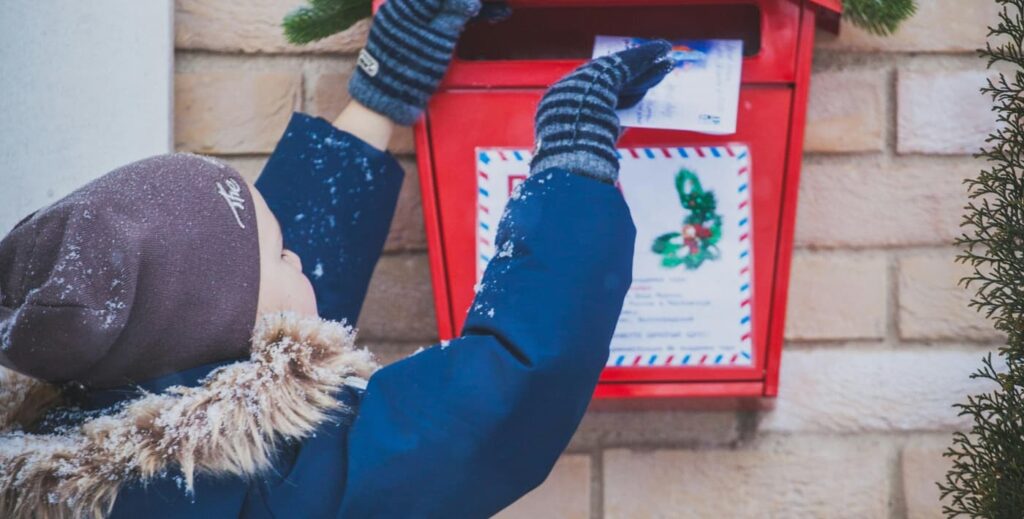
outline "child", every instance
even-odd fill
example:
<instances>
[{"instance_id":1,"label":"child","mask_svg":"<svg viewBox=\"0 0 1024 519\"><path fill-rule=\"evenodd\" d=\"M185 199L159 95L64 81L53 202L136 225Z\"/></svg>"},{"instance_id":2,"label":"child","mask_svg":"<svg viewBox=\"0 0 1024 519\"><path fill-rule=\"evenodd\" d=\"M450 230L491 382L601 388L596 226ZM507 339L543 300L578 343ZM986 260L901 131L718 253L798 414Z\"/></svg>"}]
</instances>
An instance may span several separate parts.
<instances>
[{"instance_id":1,"label":"child","mask_svg":"<svg viewBox=\"0 0 1024 519\"><path fill-rule=\"evenodd\" d=\"M618 169L613 147L620 133L614 107L635 102L668 72L668 45L660 41L591 62L556 84L543 99L536 115L537 147L529 178L507 208L497 236L503 253L489 265L460 337L379 370L367 351L354 348L352 329L336 321L355 323L369 279L385 239L404 173L384 149L394 123L414 122L443 75L461 27L480 7L477 0L389 0L379 12L349 88L354 100L332 125L323 119L295 114L255 186L247 185L233 169L210 159L180 153L155 157L121 167L21 221L0 244L0 364L11 369L0 376L0 513L4 517L485 517L500 510L543 481L579 423L608 354L608 347L630 278L634 231L626 205L614 185ZM586 247L565 246L565 235Z\"/></svg>"}]
</instances>

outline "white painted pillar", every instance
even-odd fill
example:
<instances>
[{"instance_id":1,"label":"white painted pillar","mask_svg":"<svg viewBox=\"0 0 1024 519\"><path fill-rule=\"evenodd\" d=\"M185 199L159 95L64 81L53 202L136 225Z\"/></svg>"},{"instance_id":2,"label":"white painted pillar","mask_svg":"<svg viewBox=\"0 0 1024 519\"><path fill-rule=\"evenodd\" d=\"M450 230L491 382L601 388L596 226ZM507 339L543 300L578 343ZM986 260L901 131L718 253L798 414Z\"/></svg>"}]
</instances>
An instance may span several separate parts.
<instances>
[{"instance_id":1,"label":"white painted pillar","mask_svg":"<svg viewBox=\"0 0 1024 519\"><path fill-rule=\"evenodd\" d=\"M21 217L57 199L112 168L145 157L170 151L173 145L173 0L10 0L4 3L0 23L0 236L7 233Z\"/></svg>"}]
</instances>

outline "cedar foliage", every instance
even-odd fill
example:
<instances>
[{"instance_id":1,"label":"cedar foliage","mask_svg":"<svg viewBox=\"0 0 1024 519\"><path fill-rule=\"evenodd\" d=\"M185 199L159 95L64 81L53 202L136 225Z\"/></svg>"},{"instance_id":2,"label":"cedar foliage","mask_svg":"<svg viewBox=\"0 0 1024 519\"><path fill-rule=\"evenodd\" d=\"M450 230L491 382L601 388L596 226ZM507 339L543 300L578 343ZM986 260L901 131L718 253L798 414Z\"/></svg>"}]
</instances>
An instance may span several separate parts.
<instances>
[{"instance_id":1,"label":"cedar foliage","mask_svg":"<svg viewBox=\"0 0 1024 519\"><path fill-rule=\"evenodd\" d=\"M1024 113L1024 0L995 0L1002 8L998 23L989 29L989 39L985 49L978 51L991 68L997 64L1013 71L989 80L981 92L991 97L1000 126L986 140L986 145L976 156L987 163L978 176L967 181L969 201L962 225L963 233L956 243L962 250L957 260L973 267L973 272L960 283L976 291L970 305L994 321L995 328L1007 336L1006 345L999 348L997 362L990 353L972 378L994 382L992 391L967 397L966 403L958 404L959 415L970 417L973 423L969 433L955 433L952 445L945 454L954 464L940 485L941 495L950 502L942 508L947 517L1002 518L1024 518L1024 161L1024 126L1021 118Z\"/></svg>"},{"instance_id":2,"label":"cedar foliage","mask_svg":"<svg viewBox=\"0 0 1024 519\"><path fill-rule=\"evenodd\" d=\"M283 21L283 26L286 37L290 43L299 45L313 42L343 31L362 19L372 16L372 0L309 0L310 5L300 7L286 15Z\"/></svg>"},{"instance_id":3,"label":"cedar foliage","mask_svg":"<svg viewBox=\"0 0 1024 519\"><path fill-rule=\"evenodd\" d=\"M290 43L299 45L313 42L343 31L361 19L372 16L372 0L308 0L310 5L301 7L291 12L283 19L283 26L286 37ZM875 34L888 35L895 31L900 24L916 12L916 0L845 0L843 16L849 19L853 23Z\"/></svg>"},{"instance_id":4,"label":"cedar foliage","mask_svg":"<svg viewBox=\"0 0 1024 519\"><path fill-rule=\"evenodd\" d=\"M872 33L880 35L888 35L894 32L902 22L910 17L916 12L917 6L916 0L843 0L843 17L848 19L854 24Z\"/></svg>"}]
</instances>

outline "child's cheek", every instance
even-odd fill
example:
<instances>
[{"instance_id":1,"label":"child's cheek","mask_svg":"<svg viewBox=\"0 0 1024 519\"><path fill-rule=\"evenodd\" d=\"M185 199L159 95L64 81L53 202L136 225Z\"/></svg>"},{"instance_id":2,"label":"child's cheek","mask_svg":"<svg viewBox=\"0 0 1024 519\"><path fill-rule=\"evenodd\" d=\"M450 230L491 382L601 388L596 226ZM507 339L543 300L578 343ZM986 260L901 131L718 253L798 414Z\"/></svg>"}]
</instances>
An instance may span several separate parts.
<instances>
[{"instance_id":1,"label":"child's cheek","mask_svg":"<svg viewBox=\"0 0 1024 519\"><path fill-rule=\"evenodd\" d=\"M296 311L304 315L314 316L318 316L315 294L311 283L306 277L300 273L297 294L299 299L296 303Z\"/></svg>"}]
</instances>

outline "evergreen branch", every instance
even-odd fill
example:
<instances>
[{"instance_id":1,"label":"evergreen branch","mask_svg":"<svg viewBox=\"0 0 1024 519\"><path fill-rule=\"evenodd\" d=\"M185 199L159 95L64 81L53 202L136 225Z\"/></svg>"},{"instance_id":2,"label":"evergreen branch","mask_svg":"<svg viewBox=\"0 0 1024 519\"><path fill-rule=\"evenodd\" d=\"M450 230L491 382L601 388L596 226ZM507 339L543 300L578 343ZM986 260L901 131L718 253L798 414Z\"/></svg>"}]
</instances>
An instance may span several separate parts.
<instances>
[{"instance_id":1,"label":"evergreen branch","mask_svg":"<svg viewBox=\"0 0 1024 519\"><path fill-rule=\"evenodd\" d=\"M945 454L953 464L939 488L942 498L947 500L942 512L948 517L1018 518L1024 510L1024 408L1024 159L1024 7L1024 0L993 0L1002 7L998 22L989 29L989 42L979 52L990 68L999 63L1014 71L989 81L980 91L991 99L999 126L985 141L985 147L975 156L984 160L985 166L975 178L966 181L969 199L961 225L963 232L956 242L961 249L957 261L971 267L973 272L960 281L961 286L974 291L970 305L992 320L995 328L1008 336L1005 345L998 349L999 360L1006 365L998 369L991 353L984 359L981 368L970 378L990 381L996 387L991 391L966 397L966 402L955 406L961 416L969 417L973 424L969 433L954 433L952 445Z\"/></svg>"},{"instance_id":2,"label":"evergreen branch","mask_svg":"<svg viewBox=\"0 0 1024 519\"><path fill-rule=\"evenodd\" d=\"M845 0L843 6L843 16L847 17L852 23L872 33L880 35L888 35L894 33L900 24L916 12L917 5L915 0Z\"/></svg>"},{"instance_id":3,"label":"evergreen branch","mask_svg":"<svg viewBox=\"0 0 1024 519\"><path fill-rule=\"evenodd\" d=\"M372 0L309 0L310 5L298 8L285 16L282 24L287 40L293 44L307 44L327 37L345 30L360 20L372 16Z\"/></svg>"}]
</instances>

